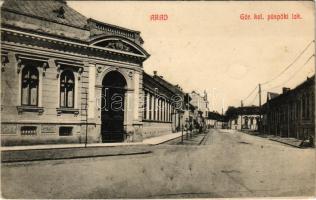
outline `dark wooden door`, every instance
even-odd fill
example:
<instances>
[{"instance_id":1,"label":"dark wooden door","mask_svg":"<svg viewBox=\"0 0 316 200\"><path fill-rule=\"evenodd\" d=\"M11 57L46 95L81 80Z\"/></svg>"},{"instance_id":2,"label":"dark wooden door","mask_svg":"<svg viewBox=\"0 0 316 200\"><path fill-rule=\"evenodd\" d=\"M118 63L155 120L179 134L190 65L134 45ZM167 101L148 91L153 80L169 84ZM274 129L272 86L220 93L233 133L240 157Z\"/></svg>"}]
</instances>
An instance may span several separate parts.
<instances>
[{"instance_id":1,"label":"dark wooden door","mask_svg":"<svg viewBox=\"0 0 316 200\"><path fill-rule=\"evenodd\" d=\"M124 111L125 93L127 84L125 78L120 72L116 71L110 71L104 78L102 84L103 85L102 92L102 98L101 119L101 123L102 123L101 127L102 141L105 142L123 142L125 134L124 133Z\"/></svg>"},{"instance_id":2,"label":"dark wooden door","mask_svg":"<svg viewBox=\"0 0 316 200\"><path fill-rule=\"evenodd\" d=\"M101 125L102 133L102 141L105 142L120 142L124 140L124 103L125 99L124 96L125 94L125 90L121 88L106 88L104 93L106 94L105 97L101 115L102 127Z\"/></svg>"}]
</instances>

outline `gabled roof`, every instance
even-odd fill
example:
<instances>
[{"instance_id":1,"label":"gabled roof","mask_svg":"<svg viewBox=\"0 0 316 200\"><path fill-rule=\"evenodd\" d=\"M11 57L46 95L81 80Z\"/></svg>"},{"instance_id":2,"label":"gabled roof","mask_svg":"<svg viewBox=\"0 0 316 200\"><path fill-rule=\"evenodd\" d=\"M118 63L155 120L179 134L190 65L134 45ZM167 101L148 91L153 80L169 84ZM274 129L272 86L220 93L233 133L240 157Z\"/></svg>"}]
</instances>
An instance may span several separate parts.
<instances>
[{"instance_id":1,"label":"gabled roof","mask_svg":"<svg viewBox=\"0 0 316 200\"><path fill-rule=\"evenodd\" d=\"M2 10L10 11L16 13L20 14L34 17L42 19L72 26L86 29L87 25L87 18L67 5L65 1L59 0L46 0L42 1L38 0L5 0L2 6ZM64 11L64 18L58 17L58 10L62 8Z\"/></svg>"}]
</instances>

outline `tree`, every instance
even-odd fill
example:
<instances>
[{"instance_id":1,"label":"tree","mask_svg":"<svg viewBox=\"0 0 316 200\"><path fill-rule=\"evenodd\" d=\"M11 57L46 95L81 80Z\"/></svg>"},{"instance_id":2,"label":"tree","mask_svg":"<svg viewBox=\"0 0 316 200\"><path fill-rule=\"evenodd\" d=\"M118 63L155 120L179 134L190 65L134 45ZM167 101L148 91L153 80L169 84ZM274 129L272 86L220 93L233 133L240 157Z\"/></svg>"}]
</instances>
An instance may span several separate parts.
<instances>
[{"instance_id":1,"label":"tree","mask_svg":"<svg viewBox=\"0 0 316 200\"><path fill-rule=\"evenodd\" d=\"M225 117L229 119L236 119L238 116L238 110L237 108L233 106L229 106L225 113Z\"/></svg>"}]
</instances>

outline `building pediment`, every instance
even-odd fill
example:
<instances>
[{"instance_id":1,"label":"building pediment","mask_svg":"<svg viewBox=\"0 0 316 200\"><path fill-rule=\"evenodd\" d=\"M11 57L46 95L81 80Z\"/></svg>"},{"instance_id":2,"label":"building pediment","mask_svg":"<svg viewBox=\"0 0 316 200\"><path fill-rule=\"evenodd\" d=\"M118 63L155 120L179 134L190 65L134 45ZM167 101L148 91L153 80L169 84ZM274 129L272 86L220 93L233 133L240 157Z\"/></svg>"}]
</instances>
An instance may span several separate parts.
<instances>
[{"instance_id":1,"label":"building pediment","mask_svg":"<svg viewBox=\"0 0 316 200\"><path fill-rule=\"evenodd\" d=\"M115 36L99 36L90 40L90 46L93 48L104 49L102 50L112 51L123 54L127 54L132 56L141 57L147 59L150 55L140 46L133 42L126 39L126 38Z\"/></svg>"}]
</instances>

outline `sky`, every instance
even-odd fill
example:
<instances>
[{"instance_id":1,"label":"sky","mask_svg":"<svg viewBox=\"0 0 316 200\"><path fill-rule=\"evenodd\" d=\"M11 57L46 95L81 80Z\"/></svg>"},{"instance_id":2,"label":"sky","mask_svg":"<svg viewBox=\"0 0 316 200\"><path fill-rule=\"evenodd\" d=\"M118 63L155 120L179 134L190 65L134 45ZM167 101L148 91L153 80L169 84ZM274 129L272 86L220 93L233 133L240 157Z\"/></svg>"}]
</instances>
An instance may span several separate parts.
<instances>
[{"instance_id":1,"label":"sky","mask_svg":"<svg viewBox=\"0 0 316 200\"><path fill-rule=\"evenodd\" d=\"M168 81L174 84L178 84L187 92L194 90L200 92L207 90L210 110L221 112L226 110L228 106L240 106L242 99L245 105L258 105L258 88L245 100L251 91L261 83L274 80L262 85L262 102L265 103L267 91L280 93L283 86L292 88L305 80L307 76L313 75L315 70L315 54L314 31L314 6L312 2L297 2L293 1L287 2L256 2L248 1L236 2L232 1L220 2L192 1L188 2L178 1L167 2L123 1L67 1L67 4L87 17L108 23L139 31L145 43L143 47L151 56L144 62L144 70L150 74L155 70ZM154 21L150 20L151 14L163 14L168 15L168 20ZM288 13L289 19L283 20L267 20L269 15L280 15ZM251 20L240 20L242 13L251 15ZM253 14L262 14L264 20L253 20ZM292 13L300 15L300 19L291 19ZM281 74L289 65L288 70Z\"/></svg>"}]
</instances>

